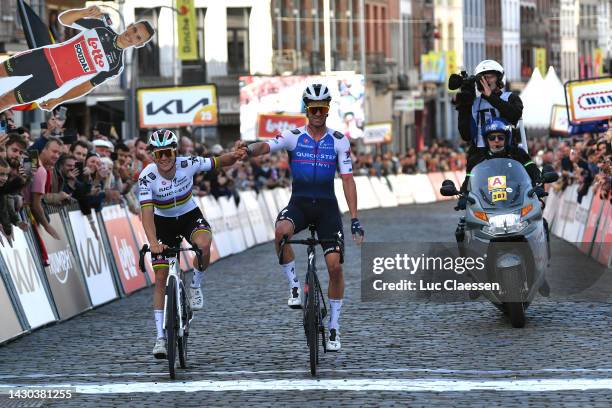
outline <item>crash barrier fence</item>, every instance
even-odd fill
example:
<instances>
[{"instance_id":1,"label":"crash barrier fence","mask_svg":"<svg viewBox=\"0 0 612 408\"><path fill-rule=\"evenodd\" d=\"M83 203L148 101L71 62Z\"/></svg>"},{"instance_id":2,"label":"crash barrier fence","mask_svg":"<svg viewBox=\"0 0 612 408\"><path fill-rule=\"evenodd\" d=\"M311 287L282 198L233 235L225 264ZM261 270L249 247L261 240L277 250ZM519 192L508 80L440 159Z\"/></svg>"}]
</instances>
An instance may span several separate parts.
<instances>
[{"instance_id":1,"label":"crash barrier fence","mask_svg":"<svg viewBox=\"0 0 612 408\"><path fill-rule=\"evenodd\" d=\"M149 259L145 262L147 270L143 275L138 269L139 248L147 241L140 217L128 212L126 204L115 204L103 207L102 211L92 214L92 222L75 206L47 208L50 223L59 234L60 240L54 239L41 228L30 227L25 232L15 227L13 243L0 245L0 342L1 343L52 323L64 321L91 309L132 293L154 283L154 275ZM243 251L255 245L271 241L274 237L273 225L277 215L288 203L291 191L285 187L271 190L240 192L238 206L233 197L214 198L208 195L196 199L213 230L211 262ZM577 205L575 185L560 193L551 193L548 198L545 213L554 234L578 245L583 252L606 264L610 264L610 246L602 243L612 241L612 210L608 201L601 201L593 190ZM382 178L361 176L355 177L358 193L359 210L454 199L441 196L438 190L444 179L451 179L459 186L465 177L465 172L441 172L417 175L393 175ZM341 179L335 179L335 191L341 212L348 211ZM184 252L180 260L181 267L188 271L193 260L190 252ZM48 266L43 266L41 249L34 234L39 234L48 258Z\"/></svg>"}]
</instances>

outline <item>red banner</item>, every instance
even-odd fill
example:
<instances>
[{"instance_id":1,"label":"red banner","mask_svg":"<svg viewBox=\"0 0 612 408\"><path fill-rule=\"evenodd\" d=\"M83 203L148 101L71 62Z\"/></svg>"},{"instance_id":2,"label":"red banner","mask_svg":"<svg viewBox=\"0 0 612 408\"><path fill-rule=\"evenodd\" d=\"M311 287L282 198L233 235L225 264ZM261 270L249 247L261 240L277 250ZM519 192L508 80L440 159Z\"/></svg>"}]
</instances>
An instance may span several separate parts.
<instances>
[{"instance_id":1,"label":"red banner","mask_svg":"<svg viewBox=\"0 0 612 408\"><path fill-rule=\"evenodd\" d=\"M305 126L307 122L307 118L303 115L299 114L258 114L257 125L257 138L271 138L286 130L292 130L299 127Z\"/></svg>"},{"instance_id":2,"label":"red banner","mask_svg":"<svg viewBox=\"0 0 612 408\"><path fill-rule=\"evenodd\" d=\"M126 295L146 286L146 281L145 277L138 269L138 263L139 255L136 242L134 240L130 226L126 216L125 210L119 205L104 207L102 213L110 244L117 267L121 283Z\"/></svg>"},{"instance_id":3,"label":"red banner","mask_svg":"<svg viewBox=\"0 0 612 408\"><path fill-rule=\"evenodd\" d=\"M132 226L134 233L136 237L136 244L139 251L145 243L148 243L142 222L139 216L129 212L129 221ZM152 268L150 255L148 252L145 259L145 267L150 279L150 281L153 285L155 282L155 275Z\"/></svg>"}]
</instances>

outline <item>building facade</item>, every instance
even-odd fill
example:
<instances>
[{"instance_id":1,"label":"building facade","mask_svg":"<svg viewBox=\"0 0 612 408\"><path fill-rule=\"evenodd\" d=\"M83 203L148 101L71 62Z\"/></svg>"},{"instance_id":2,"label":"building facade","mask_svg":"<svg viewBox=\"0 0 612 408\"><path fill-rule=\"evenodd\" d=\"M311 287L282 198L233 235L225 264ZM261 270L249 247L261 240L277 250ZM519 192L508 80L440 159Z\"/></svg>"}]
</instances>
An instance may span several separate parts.
<instances>
[{"instance_id":1,"label":"building facade","mask_svg":"<svg viewBox=\"0 0 612 408\"><path fill-rule=\"evenodd\" d=\"M573 79L579 78L579 65L577 40L578 24L578 20L577 1L573 0L560 0L560 30L561 52L561 66L560 77L563 82Z\"/></svg>"},{"instance_id":2,"label":"building facade","mask_svg":"<svg viewBox=\"0 0 612 408\"><path fill-rule=\"evenodd\" d=\"M463 14L464 62L464 66L467 71L471 73L479 62L485 58L485 0L463 0Z\"/></svg>"},{"instance_id":3,"label":"building facade","mask_svg":"<svg viewBox=\"0 0 612 408\"><path fill-rule=\"evenodd\" d=\"M519 0L501 0L502 30L502 39L503 43L502 52L502 59L507 81L513 82L521 80L520 71L520 5Z\"/></svg>"}]
</instances>

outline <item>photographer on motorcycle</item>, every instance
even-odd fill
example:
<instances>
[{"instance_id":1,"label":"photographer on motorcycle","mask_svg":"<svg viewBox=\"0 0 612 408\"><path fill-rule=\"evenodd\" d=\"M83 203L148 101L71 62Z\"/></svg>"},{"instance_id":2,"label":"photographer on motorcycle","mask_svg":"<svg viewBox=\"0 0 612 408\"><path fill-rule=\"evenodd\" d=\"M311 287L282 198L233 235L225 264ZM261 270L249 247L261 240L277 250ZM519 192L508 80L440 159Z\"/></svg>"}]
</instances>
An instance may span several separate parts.
<instances>
[{"instance_id":1,"label":"photographer on motorcycle","mask_svg":"<svg viewBox=\"0 0 612 408\"><path fill-rule=\"evenodd\" d=\"M515 127L522 115L523 104L519 96L511 91L502 91L505 86L505 75L503 67L497 62L493 60L484 60L476 66L473 77L465 78L456 96L455 103L458 114L458 128L461 138L470 144L467 154L468 163L472 157L483 151L486 145L483 133L486 121L494 117L501 117ZM476 87L481 95L476 97Z\"/></svg>"}]
</instances>

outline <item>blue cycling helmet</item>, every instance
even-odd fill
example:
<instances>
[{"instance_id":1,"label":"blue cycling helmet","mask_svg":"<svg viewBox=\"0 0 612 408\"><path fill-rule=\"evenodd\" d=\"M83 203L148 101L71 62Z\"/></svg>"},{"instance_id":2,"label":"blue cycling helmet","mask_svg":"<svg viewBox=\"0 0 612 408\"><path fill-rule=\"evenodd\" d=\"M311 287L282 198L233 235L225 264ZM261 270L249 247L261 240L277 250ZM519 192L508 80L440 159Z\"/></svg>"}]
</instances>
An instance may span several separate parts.
<instances>
[{"instance_id":1,"label":"blue cycling helmet","mask_svg":"<svg viewBox=\"0 0 612 408\"><path fill-rule=\"evenodd\" d=\"M503 133L506 135L505 139L504 148L507 149L511 145L512 131L512 127L509 122L502 118L498 117L494 117L487 120L484 127L483 132L483 136L484 140L489 148L489 144L487 136L492 133Z\"/></svg>"}]
</instances>

